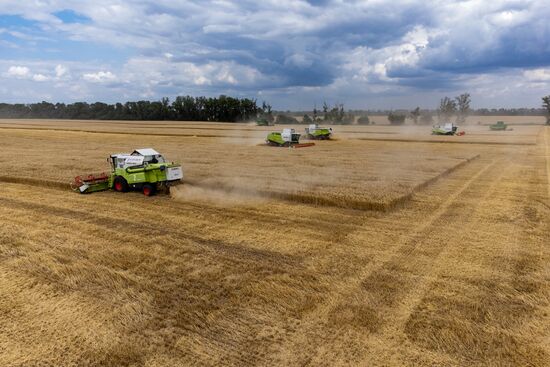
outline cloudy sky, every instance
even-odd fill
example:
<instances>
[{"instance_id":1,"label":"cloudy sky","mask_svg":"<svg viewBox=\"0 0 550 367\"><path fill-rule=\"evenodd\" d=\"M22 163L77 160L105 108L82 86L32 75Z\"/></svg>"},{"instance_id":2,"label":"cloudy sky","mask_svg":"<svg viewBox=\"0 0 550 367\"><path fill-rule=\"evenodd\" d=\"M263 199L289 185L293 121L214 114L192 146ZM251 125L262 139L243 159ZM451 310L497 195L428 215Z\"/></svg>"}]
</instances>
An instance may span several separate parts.
<instances>
[{"instance_id":1,"label":"cloudy sky","mask_svg":"<svg viewBox=\"0 0 550 367\"><path fill-rule=\"evenodd\" d=\"M460 1L442 0L371 0L361 1L329 0L292 1L286 0L201 1L195 0L0 0L0 102L73 101L99 101L110 102L167 97L186 94L215 96L225 94L267 100L277 109L306 109L316 104L344 102L347 108L386 108L435 107L442 96L471 92L474 107L539 107L541 96L550 94L550 7L548 0L464 0Z\"/></svg>"}]
</instances>

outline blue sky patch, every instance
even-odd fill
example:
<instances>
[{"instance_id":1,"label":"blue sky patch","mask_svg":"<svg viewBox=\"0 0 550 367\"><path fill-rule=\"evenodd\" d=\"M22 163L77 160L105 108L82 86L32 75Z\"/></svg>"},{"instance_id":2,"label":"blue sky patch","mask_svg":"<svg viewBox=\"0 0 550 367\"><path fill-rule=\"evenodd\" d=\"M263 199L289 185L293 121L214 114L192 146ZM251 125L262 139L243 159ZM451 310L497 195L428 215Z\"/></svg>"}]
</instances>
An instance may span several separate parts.
<instances>
[{"instance_id":1,"label":"blue sky patch","mask_svg":"<svg viewBox=\"0 0 550 367\"><path fill-rule=\"evenodd\" d=\"M91 19L70 9L66 9L61 11L59 11L52 14L54 15L65 23L69 24L74 23L86 23L90 21L91 21Z\"/></svg>"},{"instance_id":2,"label":"blue sky patch","mask_svg":"<svg viewBox=\"0 0 550 367\"><path fill-rule=\"evenodd\" d=\"M7 27L5 28L22 27L32 27L36 25L38 23L35 21L26 19L21 16L17 15L2 15L0 11L0 28Z\"/></svg>"}]
</instances>

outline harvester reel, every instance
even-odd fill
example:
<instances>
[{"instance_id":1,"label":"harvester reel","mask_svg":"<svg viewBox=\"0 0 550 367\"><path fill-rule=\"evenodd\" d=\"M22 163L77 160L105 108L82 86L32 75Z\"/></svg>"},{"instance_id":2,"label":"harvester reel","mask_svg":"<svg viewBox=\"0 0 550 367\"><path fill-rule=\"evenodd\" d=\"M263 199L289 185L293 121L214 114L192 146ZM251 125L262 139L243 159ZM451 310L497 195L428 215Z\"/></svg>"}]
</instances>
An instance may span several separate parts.
<instances>
[{"instance_id":1,"label":"harvester reel","mask_svg":"<svg viewBox=\"0 0 550 367\"><path fill-rule=\"evenodd\" d=\"M72 182L70 182L70 186L73 191L78 191L80 187L84 184L83 180L81 176L76 176Z\"/></svg>"}]
</instances>

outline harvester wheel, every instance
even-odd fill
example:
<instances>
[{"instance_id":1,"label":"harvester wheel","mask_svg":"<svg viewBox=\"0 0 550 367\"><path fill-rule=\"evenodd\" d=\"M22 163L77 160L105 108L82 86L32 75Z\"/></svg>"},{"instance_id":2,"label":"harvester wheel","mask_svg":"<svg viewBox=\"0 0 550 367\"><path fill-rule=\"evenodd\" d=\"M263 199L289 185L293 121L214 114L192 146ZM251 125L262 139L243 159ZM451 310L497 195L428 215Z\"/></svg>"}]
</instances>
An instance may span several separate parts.
<instances>
[{"instance_id":1,"label":"harvester wheel","mask_svg":"<svg viewBox=\"0 0 550 367\"><path fill-rule=\"evenodd\" d=\"M129 188L129 186L126 180L122 177L119 176L115 178L113 186L114 190L118 192L127 192Z\"/></svg>"},{"instance_id":2,"label":"harvester wheel","mask_svg":"<svg viewBox=\"0 0 550 367\"><path fill-rule=\"evenodd\" d=\"M155 191L154 187L152 185L146 184L145 184L142 189L144 195L146 196L150 196L154 195Z\"/></svg>"}]
</instances>

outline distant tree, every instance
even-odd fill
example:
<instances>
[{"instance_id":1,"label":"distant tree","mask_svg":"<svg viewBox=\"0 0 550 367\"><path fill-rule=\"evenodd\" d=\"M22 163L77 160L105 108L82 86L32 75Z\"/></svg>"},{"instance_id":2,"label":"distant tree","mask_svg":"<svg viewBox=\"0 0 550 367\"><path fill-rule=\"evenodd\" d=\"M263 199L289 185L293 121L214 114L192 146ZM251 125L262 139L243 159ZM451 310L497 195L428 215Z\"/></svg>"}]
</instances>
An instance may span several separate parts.
<instances>
[{"instance_id":1,"label":"distant tree","mask_svg":"<svg viewBox=\"0 0 550 367\"><path fill-rule=\"evenodd\" d=\"M313 121L311 117L308 115L306 114L303 116L302 123L306 124L310 124L314 122Z\"/></svg>"},{"instance_id":2,"label":"distant tree","mask_svg":"<svg viewBox=\"0 0 550 367\"><path fill-rule=\"evenodd\" d=\"M31 114L37 116L43 116L46 118L55 118L55 105L51 103L43 101L44 102L34 104L30 106Z\"/></svg>"},{"instance_id":3,"label":"distant tree","mask_svg":"<svg viewBox=\"0 0 550 367\"><path fill-rule=\"evenodd\" d=\"M262 101L262 106L260 110L260 118L262 118L271 123L275 121L272 110L272 106L264 101L263 103Z\"/></svg>"},{"instance_id":4,"label":"distant tree","mask_svg":"<svg viewBox=\"0 0 550 367\"><path fill-rule=\"evenodd\" d=\"M178 96L171 105L168 98L163 98L159 101L143 101L109 104L98 102L93 103L79 102L68 104L43 102L25 105L21 104L10 105L0 103L0 118L46 118L69 119L95 119L104 120L108 119L125 120L165 120L169 119L199 121L219 121L232 122L246 120L257 115L259 110L255 100L234 98L222 95L217 98ZM266 113L271 115L271 106L265 104Z\"/></svg>"},{"instance_id":5,"label":"distant tree","mask_svg":"<svg viewBox=\"0 0 550 367\"><path fill-rule=\"evenodd\" d=\"M405 122L406 116L407 115L391 112L388 115L388 119L392 125L401 125Z\"/></svg>"},{"instance_id":6,"label":"distant tree","mask_svg":"<svg viewBox=\"0 0 550 367\"><path fill-rule=\"evenodd\" d=\"M173 119L172 109L170 107L170 102L169 98L165 98L167 97L161 99L160 104L161 109L160 114L160 118L161 116L163 120L168 120Z\"/></svg>"},{"instance_id":7,"label":"distant tree","mask_svg":"<svg viewBox=\"0 0 550 367\"><path fill-rule=\"evenodd\" d=\"M420 116L420 109L421 108L417 107L409 113L409 117L413 120L414 124L417 124Z\"/></svg>"},{"instance_id":8,"label":"distant tree","mask_svg":"<svg viewBox=\"0 0 550 367\"><path fill-rule=\"evenodd\" d=\"M95 119L103 120L112 119L115 117L114 110L114 106L99 102L97 102L90 105L89 106L89 110L90 116L94 116Z\"/></svg>"},{"instance_id":9,"label":"distant tree","mask_svg":"<svg viewBox=\"0 0 550 367\"><path fill-rule=\"evenodd\" d=\"M362 124L366 125L370 124L370 119L367 115L363 115L359 117L357 121L358 124Z\"/></svg>"},{"instance_id":10,"label":"distant tree","mask_svg":"<svg viewBox=\"0 0 550 367\"><path fill-rule=\"evenodd\" d=\"M440 102L440 106L438 110L438 118L440 122L447 122L456 114L457 110L457 106L456 101L448 97L443 97Z\"/></svg>"},{"instance_id":11,"label":"distant tree","mask_svg":"<svg viewBox=\"0 0 550 367\"><path fill-rule=\"evenodd\" d=\"M456 122L459 123L464 123L470 111L470 104L471 100L470 95L469 93L465 93L455 97L457 108L457 117Z\"/></svg>"},{"instance_id":12,"label":"distant tree","mask_svg":"<svg viewBox=\"0 0 550 367\"><path fill-rule=\"evenodd\" d=\"M354 116L350 113L346 113L344 108L344 104L336 104L333 108L329 108L325 101L323 108L324 116L323 120L329 122L336 124L351 124L354 120Z\"/></svg>"},{"instance_id":13,"label":"distant tree","mask_svg":"<svg viewBox=\"0 0 550 367\"><path fill-rule=\"evenodd\" d=\"M316 122L320 121L319 113L319 109L318 111L315 104L313 111L313 115L312 118L314 122Z\"/></svg>"},{"instance_id":14,"label":"distant tree","mask_svg":"<svg viewBox=\"0 0 550 367\"><path fill-rule=\"evenodd\" d=\"M550 125L550 95L547 96L543 97L542 98L543 102L542 106L545 110L546 124L549 125Z\"/></svg>"}]
</instances>

